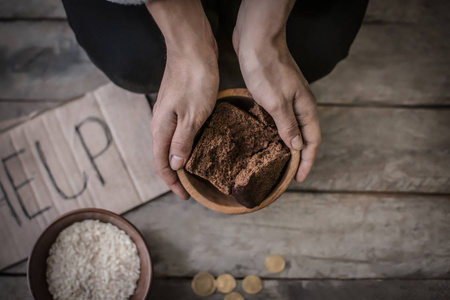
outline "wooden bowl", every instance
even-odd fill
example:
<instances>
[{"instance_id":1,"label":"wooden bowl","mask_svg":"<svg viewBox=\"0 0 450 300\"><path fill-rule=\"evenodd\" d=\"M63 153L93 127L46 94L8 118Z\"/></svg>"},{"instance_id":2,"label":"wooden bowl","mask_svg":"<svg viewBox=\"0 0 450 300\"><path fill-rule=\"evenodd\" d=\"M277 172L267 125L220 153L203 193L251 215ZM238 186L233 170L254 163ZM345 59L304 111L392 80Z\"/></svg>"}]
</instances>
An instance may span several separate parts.
<instances>
[{"instance_id":1,"label":"wooden bowl","mask_svg":"<svg viewBox=\"0 0 450 300\"><path fill-rule=\"evenodd\" d=\"M187 191L193 198L206 207L212 210L228 214L241 214L253 212L263 208L269 205L279 198L288 187L295 175L299 166L300 160L300 151L291 150L291 157L279 182L259 206L252 208L247 208L238 203L233 197L224 194L207 181L189 173L184 168L177 171L178 176L182 184ZM253 100L251 94L245 89L230 89L219 92L218 96L218 100L227 101L247 111L253 104Z\"/></svg>"},{"instance_id":2,"label":"wooden bowl","mask_svg":"<svg viewBox=\"0 0 450 300\"><path fill-rule=\"evenodd\" d=\"M139 231L128 221L124 218L112 212L105 210L93 208L86 208L68 212L60 217L46 228L35 244L28 261L27 276L29 289L34 300L54 299L49 291L49 287L46 278L47 263L46 262L50 249L52 245L61 231L74 223L89 219L98 220L105 223L111 223L127 233L135 244L137 248L140 259L140 275L135 292L130 299L133 300L142 300L146 298L150 289L152 278L152 265L150 253L143 237Z\"/></svg>"}]
</instances>

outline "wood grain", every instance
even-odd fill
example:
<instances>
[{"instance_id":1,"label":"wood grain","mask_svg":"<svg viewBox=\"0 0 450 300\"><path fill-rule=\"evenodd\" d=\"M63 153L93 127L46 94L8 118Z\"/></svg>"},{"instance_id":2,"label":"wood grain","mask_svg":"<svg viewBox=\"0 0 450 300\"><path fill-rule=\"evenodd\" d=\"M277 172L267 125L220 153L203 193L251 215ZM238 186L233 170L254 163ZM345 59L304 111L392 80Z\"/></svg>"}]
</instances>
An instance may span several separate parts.
<instances>
[{"instance_id":1,"label":"wood grain","mask_svg":"<svg viewBox=\"0 0 450 300\"><path fill-rule=\"evenodd\" d=\"M246 215L225 215L209 210L193 200L184 201L170 193L124 215L129 220L142 232L150 248L156 276L192 276L203 270L218 274L226 272L238 277L253 273L268 277L264 264L266 256L275 253L283 254L287 261L287 269L278 276L285 278L373 278L406 277L423 278L450 277L450 197L385 197L339 194L286 193L277 201L265 209Z\"/></svg>"},{"instance_id":2,"label":"wood grain","mask_svg":"<svg viewBox=\"0 0 450 300\"><path fill-rule=\"evenodd\" d=\"M393 300L403 299L414 300L446 300L450 298L450 281L441 280L421 281L411 281L413 280L399 281L395 280L389 281L377 281L373 280L365 281L340 281L336 280L328 281L288 280L264 280L264 287L262 291L255 295L248 295L242 289L242 281L238 280L238 286L237 290L247 299L276 300L292 300L296 299L307 300L346 300L350 299L367 300L378 300L382 299ZM184 300L205 299L204 297L199 297L194 294L191 289L189 280L183 279L160 279L155 281L150 298L156 300L177 299ZM217 292L206 299L222 300L224 295Z\"/></svg>"},{"instance_id":3,"label":"wood grain","mask_svg":"<svg viewBox=\"0 0 450 300\"><path fill-rule=\"evenodd\" d=\"M7 300L31 300L32 298L31 294L30 294L28 289L27 280L25 276L0 276L0 299Z\"/></svg>"},{"instance_id":4,"label":"wood grain","mask_svg":"<svg viewBox=\"0 0 450 300\"><path fill-rule=\"evenodd\" d=\"M448 70L450 63L450 38L450 23L447 27L442 24L429 25L381 24L363 25L350 51L350 54L344 61L340 62L328 76L311 85L319 103L341 103L365 105L370 104L395 105L450 105L450 74Z\"/></svg>"},{"instance_id":5,"label":"wood grain","mask_svg":"<svg viewBox=\"0 0 450 300\"><path fill-rule=\"evenodd\" d=\"M407 109L328 107L319 107L319 114L323 140L316 162L307 180L301 184L293 182L289 188L295 190L346 191L406 193L450 193L450 134L444 134L450 130L450 109ZM16 107L25 106L17 109L26 112L28 103L17 103Z\"/></svg>"},{"instance_id":6,"label":"wood grain","mask_svg":"<svg viewBox=\"0 0 450 300\"><path fill-rule=\"evenodd\" d=\"M450 3L445 0L377 0L375 1L369 1L369 2L364 22L369 23L389 23L412 24L418 24L418 23L426 25L434 24L437 22L441 23L450 22L447 11L448 12L450 8Z\"/></svg>"},{"instance_id":7,"label":"wood grain","mask_svg":"<svg viewBox=\"0 0 450 300\"><path fill-rule=\"evenodd\" d=\"M268 255L278 253L286 258L287 266L285 271L275 277L282 278L450 278L450 197L397 197L367 196L351 194L301 193L287 192L277 201L265 209L246 215L226 215L209 210L193 200L184 201L170 193L123 215L142 232L150 248L156 276L194 276L197 272L207 270L214 274L229 273L239 278L252 273L272 277L265 269L264 262ZM25 262L3 272L14 273L24 273Z\"/></svg>"},{"instance_id":8,"label":"wood grain","mask_svg":"<svg viewBox=\"0 0 450 300\"><path fill-rule=\"evenodd\" d=\"M330 75L312 85L319 103L403 105L450 105L450 76L447 70L450 63L450 40L446 38L450 35L450 27L433 24L424 26L405 24L368 24L363 26L351 49L349 57L340 63ZM63 100L83 94L108 81L104 75L92 65L81 48L77 44L66 22L9 22L0 24L0 35L7 38L0 39L0 67L0 98L21 99L56 99ZM23 36L30 37L26 39L19 38Z\"/></svg>"},{"instance_id":9,"label":"wood grain","mask_svg":"<svg viewBox=\"0 0 450 300\"><path fill-rule=\"evenodd\" d=\"M450 193L450 137L448 133L450 129L450 109L437 110L431 109L346 108L333 107L319 107L319 115L322 132L323 140L316 162L309 176L303 184L293 182L290 188L297 190L391 192L420 193Z\"/></svg>"},{"instance_id":10,"label":"wood grain","mask_svg":"<svg viewBox=\"0 0 450 300\"><path fill-rule=\"evenodd\" d=\"M32 102L10 101L0 101L0 123L5 121L19 118L24 117L34 112L42 111L54 107L61 103L55 102Z\"/></svg>"},{"instance_id":11,"label":"wood grain","mask_svg":"<svg viewBox=\"0 0 450 300\"><path fill-rule=\"evenodd\" d=\"M77 43L74 36L67 23L63 22L0 22L0 80L0 99L62 100L72 99L108 82L106 78L90 61L87 56Z\"/></svg>"},{"instance_id":12,"label":"wood grain","mask_svg":"<svg viewBox=\"0 0 450 300\"><path fill-rule=\"evenodd\" d=\"M12 19L16 18L20 19L33 18L67 18L64 10L63 5L61 0L22 0L20 1L0 1L0 18L8 18Z\"/></svg>"},{"instance_id":13,"label":"wood grain","mask_svg":"<svg viewBox=\"0 0 450 300\"><path fill-rule=\"evenodd\" d=\"M450 280L354 280L350 281L338 280L323 280L319 281L297 280L287 280L265 279L263 290L257 295L247 295L242 289L242 280L237 281L238 286L236 290L249 299L256 300L291 300L295 299L310 300L346 300L350 299L367 300L377 300L381 299L392 300L404 299L411 300L446 300L450 298ZM154 300L199 300L203 299L214 300L223 300L224 294L217 292L206 298L195 295L192 291L190 279L181 279L173 278L169 279L157 278L153 283L149 299ZM27 300L32 298L28 293L26 279L23 275L19 277L0 277L0 298L7 300Z\"/></svg>"},{"instance_id":14,"label":"wood grain","mask_svg":"<svg viewBox=\"0 0 450 300\"><path fill-rule=\"evenodd\" d=\"M450 105L450 75L447 70L450 64L450 19L447 14L450 9L450 2L445 0L377 0L370 1L365 18L365 22L351 48L348 58L338 64L329 76L313 84L313 89L320 103L337 103L399 105Z\"/></svg>"}]
</instances>

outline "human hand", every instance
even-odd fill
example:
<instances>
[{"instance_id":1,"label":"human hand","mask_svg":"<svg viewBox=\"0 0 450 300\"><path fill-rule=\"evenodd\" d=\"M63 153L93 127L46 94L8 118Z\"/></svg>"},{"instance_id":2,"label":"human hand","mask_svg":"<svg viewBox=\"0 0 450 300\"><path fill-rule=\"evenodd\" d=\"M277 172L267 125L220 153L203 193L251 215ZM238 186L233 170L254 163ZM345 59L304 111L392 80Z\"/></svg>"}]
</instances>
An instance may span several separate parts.
<instances>
[{"instance_id":1,"label":"human hand","mask_svg":"<svg viewBox=\"0 0 450 300\"><path fill-rule=\"evenodd\" d=\"M175 171L183 168L190 155L195 135L212 112L216 101L219 83L219 77L217 57L218 53L216 43L208 22L199 1L186 1L182 0L169 8L165 6L167 1L155 2L150 2L147 6L164 34L167 48L167 57L166 66L156 103L153 109L153 118L151 124L151 129L153 141L153 156L155 169L172 191L183 199L188 199L189 195L181 184ZM180 28L169 20L178 14L178 21L184 22L184 26Z\"/></svg>"},{"instance_id":2,"label":"human hand","mask_svg":"<svg viewBox=\"0 0 450 300\"><path fill-rule=\"evenodd\" d=\"M321 136L315 98L307 82L288 49L286 39L286 21L294 3L292 0L273 1L269 0L244 0L241 5L235 29L233 35L233 44L238 57L242 74L247 87L256 102L268 111L274 119L280 135L286 145L295 150L302 150L300 166L295 178L299 182L304 182L312 167L321 142ZM280 5L282 1L284 5Z\"/></svg>"}]
</instances>

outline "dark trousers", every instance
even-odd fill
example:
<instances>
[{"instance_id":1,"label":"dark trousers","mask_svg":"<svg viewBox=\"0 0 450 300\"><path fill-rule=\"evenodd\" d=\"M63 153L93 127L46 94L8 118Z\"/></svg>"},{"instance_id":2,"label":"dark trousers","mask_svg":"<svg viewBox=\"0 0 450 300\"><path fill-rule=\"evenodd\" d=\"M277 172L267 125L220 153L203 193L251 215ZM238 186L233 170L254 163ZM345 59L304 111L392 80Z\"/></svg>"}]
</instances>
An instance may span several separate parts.
<instances>
[{"instance_id":1,"label":"dark trousers","mask_svg":"<svg viewBox=\"0 0 450 300\"><path fill-rule=\"evenodd\" d=\"M84 49L94 64L108 76L118 86L137 93L150 94L158 91L164 73L166 52L163 35L144 5L136 6L126 6L108 2L104 0L63 0L69 23L74 32L79 43ZM345 58L363 20L368 0L297 0L287 24L287 40L290 51L308 81L312 82L327 75L339 61ZM240 3L240 0L204 0L203 5L207 16L210 22L219 47L220 89L245 87L239 67L238 61L232 46L231 39Z\"/></svg>"}]
</instances>

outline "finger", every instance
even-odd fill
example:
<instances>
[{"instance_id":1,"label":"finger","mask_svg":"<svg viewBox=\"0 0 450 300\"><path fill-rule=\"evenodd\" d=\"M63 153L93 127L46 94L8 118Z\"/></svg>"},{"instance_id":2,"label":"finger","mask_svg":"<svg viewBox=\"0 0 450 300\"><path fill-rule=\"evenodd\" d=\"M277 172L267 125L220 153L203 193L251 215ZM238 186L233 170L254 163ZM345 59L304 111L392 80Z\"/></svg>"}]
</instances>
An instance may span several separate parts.
<instances>
[{"instance_id":1,"label":"finger","mask_svg":"<svg viewBox=\"0 0 450 300\"><path fill-rule=\"evenodd\" d=\"M160 170L159 174L163 179L167 185L176 195L185 200L188 200L190 196L184 188L179 180L177 175L175 171L173 171L168 165L161 170Z\"/></svg>"},{"instance_id":2,"label":"finger","mask_svg":"<svg viewBox=\"0 0 450 300\"><path fill-rule=\"evenodd\" d=\"M299 124L295 115L292 101L280 101L267 109L273 118L277 127L279 135L287 146L292 149L297 150L301 150L303 147L303 141L299 126Z\"/></svg>"},{"instance_id":3,"label":"finger","mask_svg":"<svg viewBox=\"0 0 450 300\"><path fill-rule=\"evenodd\" d=\"M154 167L157 173L174 193L185 200L189 199L189 195L179 181L176 172L171 169L169 165L169 155L170 145L176 125L176 116L171 114L165 114L163 115L156 115L152 121L151 127L152 131ZM165 120L163 124L160 120Z\"/></svg>"},{"instance_id":4,"label":"finger","mask_svg":"<svg viewBox=\"0 0 450 300\"><path fill-rule=\"evenodd\" d=\"M173 170L177 170L183 168L189 157L192 149L194 139L196 134L200 128L202 124L199 122L189 119L189 117L185 117L184 119L179 117L178 120L176 129L171 142L170 151L170 165Z\"/></svg>"},{"instance_id":5,"label":"finger","mask_svg":"<svg viewBox=\"0 0 450 300\"><path fill-rule=\"evenodd\" d=\"M311 170L316 158L321 142L321 135L317 111L314 100L309 100L305 101L296 101L296 114L301 130L304 142L304 146L302 151L300 165L295 180L302 183L307 177ZM308 103L303 106L302 103Z\"/></svg>"}]
</instances>

